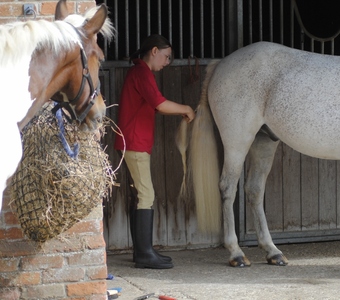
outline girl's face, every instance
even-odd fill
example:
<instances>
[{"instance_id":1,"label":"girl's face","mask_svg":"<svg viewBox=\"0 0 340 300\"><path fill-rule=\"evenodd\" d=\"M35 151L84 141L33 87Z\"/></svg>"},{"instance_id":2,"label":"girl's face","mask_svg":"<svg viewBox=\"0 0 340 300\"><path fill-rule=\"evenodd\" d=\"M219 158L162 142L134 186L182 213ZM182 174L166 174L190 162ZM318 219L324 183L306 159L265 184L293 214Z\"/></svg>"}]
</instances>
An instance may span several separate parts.
<instances>
[{"instance_id":1,"label":"girl's face","mask_svg":"<svg viewBox=\"0 0 340 300\"><path fill-rule=\"evenodd\" d=\"M150 51L150 55L145 60L148 65L152 71L159 71L169 64L171 61L171 57L172 51L171 47L160 49L156 47L155 47Z\"/></svg>"}]
</instances>

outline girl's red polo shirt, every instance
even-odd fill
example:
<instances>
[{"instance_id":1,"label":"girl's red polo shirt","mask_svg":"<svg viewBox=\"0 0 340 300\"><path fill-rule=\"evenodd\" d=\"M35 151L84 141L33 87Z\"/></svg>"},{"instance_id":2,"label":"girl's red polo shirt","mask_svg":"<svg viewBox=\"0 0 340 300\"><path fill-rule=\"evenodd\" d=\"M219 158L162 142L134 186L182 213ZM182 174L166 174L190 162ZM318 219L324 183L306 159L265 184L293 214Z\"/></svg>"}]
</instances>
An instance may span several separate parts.
<instances>
[{"instance_id":1,"label":"girl's red polo shirt","mask_svg":"<svg viewBox=\"0 0 340 300\"><path fill-rule=\"evenodd\" d=\"M140 59L133 60L134 66L130 68L126 76L121 93L119 108L118 125L124 135L126 146L126 150L141 152L146 152L150 154L154 143L154 133L156 108L159 104L163 103L166 99L159 91L154 75L146 63ZM114 148L118 150L124 150L124 145L123 140L120 135L116 135Z\"/></svg>"}]
</instances>

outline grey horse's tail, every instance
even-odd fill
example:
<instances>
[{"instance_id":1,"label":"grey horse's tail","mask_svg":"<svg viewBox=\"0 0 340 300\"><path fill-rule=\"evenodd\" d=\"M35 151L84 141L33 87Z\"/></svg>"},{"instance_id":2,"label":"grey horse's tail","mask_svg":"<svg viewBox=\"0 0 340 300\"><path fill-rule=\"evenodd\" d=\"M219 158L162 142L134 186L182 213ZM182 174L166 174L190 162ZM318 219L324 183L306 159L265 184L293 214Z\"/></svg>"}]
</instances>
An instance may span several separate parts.
<instances>
[{"instance_id":1,"label":"grey horse's tail","mask_svg":"<svg viewBox=\"0 0 340 300\"><path fill-rule=\"evenodd\" d=\"M219 59L209 64L206 69L206 76L203 83L200 101L196 111L196 116L192 123L189 124L183 119L178 129L176 140L177 146L182 156L183 168L184 175L179 197L185 201L190 198L190 189L188 185L192 184L196 207L196 211L199 229L203 232L219 232L221 229L221 198L219 188L219 171L217 145L214 133L214 121L209 107L207 90L212 75L219 61Z\"/></svg>"}]
</instances>

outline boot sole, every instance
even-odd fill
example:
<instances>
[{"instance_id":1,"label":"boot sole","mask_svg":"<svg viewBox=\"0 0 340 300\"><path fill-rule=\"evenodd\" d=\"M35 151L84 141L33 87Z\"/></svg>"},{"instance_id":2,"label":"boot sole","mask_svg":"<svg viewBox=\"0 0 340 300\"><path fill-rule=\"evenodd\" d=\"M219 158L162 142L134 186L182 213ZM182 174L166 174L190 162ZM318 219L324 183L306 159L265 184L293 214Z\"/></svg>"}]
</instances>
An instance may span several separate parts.
<instances>
[{"instance_id":1,"label":"boot sole","mask_svg":"<svg viewBox=\"0 0 340 300\"><path fill-rule=\"evenodd\" d=\"M144 269L144 268L155 269L168 269L173 268L173 265L172 264L160 265L153 265L137 263L135 264L135 268L139 268Z\"/></svg>"},{"instance_id":2,"label":"boot sole","mask_svg":"<svg viewBox=\"0 0 340 300\"><path fill-rule=\"evenodd\" d=\"M172 262L172 258L171 257L163 256L158 254L158 257L163 260L163 261L167 263L171 263ZM132 262L135 262L135 255L133 255L133 259Z\"/></svg>"}]
</instances>

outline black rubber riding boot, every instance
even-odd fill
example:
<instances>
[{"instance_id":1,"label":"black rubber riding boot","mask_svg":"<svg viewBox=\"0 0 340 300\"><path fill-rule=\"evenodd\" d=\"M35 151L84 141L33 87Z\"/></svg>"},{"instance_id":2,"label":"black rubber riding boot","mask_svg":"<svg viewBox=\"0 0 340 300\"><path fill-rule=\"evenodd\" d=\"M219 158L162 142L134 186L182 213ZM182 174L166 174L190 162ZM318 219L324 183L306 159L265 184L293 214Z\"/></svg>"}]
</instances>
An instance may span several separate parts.
<instances>
[{"instance_id":1,"label":"black rubber riding boot","mask_svg":"<svg viewBox=\"0 0 340 300\"><path fill-rule=\"evenodd\" d=\"M133 262L135 262L135 226L134 227L135 221L135 213L136 209L130 209L130 231L133 244ZM172 260L172 258L171 257L160 254L157 250L154 249L155 253L163 260L167 262L171 262Z\"/></svg>"},{"instance_id":2,"label":"black rubber riding boot","mask_svg":"<svg viewBox=\"0 0 340 300\"><path fill-rule=\"evenodd\" d=\"M135 209L130 209L130 230L132 242L133 248L133 262L135 262L135 237L134 239L135 235L135 225L134 227L135 221Z\"/></svg>"},{"instance_id":3,"label":"black rubber riding boot","mask_svg":"<svg viewBox=\"0 0 340 300\"><path fill-rule=\"evenodd\" d=\"M134 232L134 239L135 267L138 268L166 269L172 268L173 266L172 262L166 261L160 257L158 253L154 250L152 246L153 220L153 213L154 213L152 209L139 209L134 212L135 217Z\"/></svg>"}]
</instances>

